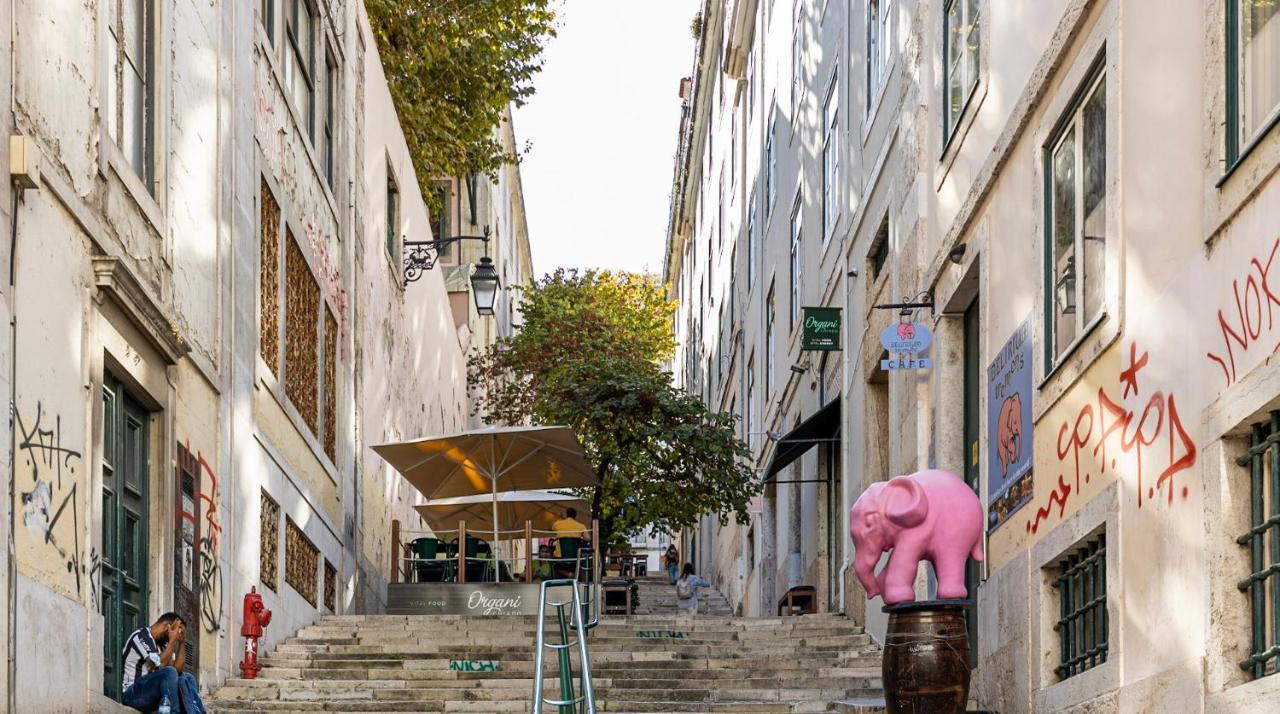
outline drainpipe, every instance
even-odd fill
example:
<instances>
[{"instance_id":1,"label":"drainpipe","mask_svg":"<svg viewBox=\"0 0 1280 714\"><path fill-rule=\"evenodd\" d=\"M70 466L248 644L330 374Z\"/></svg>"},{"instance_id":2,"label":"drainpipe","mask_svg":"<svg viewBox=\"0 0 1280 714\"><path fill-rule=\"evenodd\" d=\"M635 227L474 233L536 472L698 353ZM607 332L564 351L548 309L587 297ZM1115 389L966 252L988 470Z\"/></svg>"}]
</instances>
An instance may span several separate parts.
<instances>
[{"instance_id":1,"label":"drainpipe","mask_svg":"<svg viewBox=\"0 0 1280 714\"><path fill-rule=\"evenodd\" d=\"M8 635L7 640L8 665L7 680L7 709L11 712L16 711L16 663L17 645L16 584L17 580L15 531L16 523L16 439L15 433L17 340L16 275L17 217L22 189L12 184L9 282L10 310L10 385L11 395L9 417L8 487L7 576Z\"/></svg>"}]
</instances>

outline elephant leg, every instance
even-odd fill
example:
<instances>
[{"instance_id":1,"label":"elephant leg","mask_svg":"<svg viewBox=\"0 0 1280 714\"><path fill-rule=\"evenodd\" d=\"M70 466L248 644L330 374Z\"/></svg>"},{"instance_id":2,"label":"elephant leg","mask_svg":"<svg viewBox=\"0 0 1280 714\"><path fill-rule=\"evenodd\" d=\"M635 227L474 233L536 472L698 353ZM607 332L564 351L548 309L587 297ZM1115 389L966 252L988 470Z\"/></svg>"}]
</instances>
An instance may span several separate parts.
<instances>
[{"instance_id":1,"label":"elephant leg","mask_svg":"<svg viewBox=\"0 0 1280 714\"><path fill-rule=\"evenodd\" d=\"M945 557L937 557L932 561L937 579L937 598L942 599L965 599L968 595L965 583L965 567L967 554L967 553Z\"/></svg>"},{"instance_id":2,"label":"elephant leg","mask_svg":"<svg viewBox=\"0 0 1280 714\"><path fill-rule=\"evenodd\" d=\"M896 547L880 576L883 580L882 595L885 604L893 604L914 601L915 597L914 588L914 583L918 570L919 552L906 552Z\"/></svg>"}]
</instances>

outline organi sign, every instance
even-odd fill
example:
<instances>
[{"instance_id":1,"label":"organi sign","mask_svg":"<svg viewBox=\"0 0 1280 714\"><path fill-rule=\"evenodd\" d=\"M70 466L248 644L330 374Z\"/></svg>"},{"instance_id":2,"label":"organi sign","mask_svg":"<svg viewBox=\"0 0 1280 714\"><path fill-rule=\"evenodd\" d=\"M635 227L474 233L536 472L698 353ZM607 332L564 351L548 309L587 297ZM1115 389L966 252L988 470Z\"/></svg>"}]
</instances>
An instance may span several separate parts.
<instances>
[{"instance_id":1,"label":"organi sign","mask_svg":"<svg viewBox=\"0 0 1280 714\"><path fill-rule=\"evenodd\" d=\"M932 334L923 324L916 322L900 322L888 326L881 334L881 344L891 354L891 359L881 361L881 368L885 370L910 369L929 369L932 365L931 358L915 357L913 356L928 349L932 341Z\"/></svg>"},{"instance_id":2,"label":"organi sign","mask_svg":"<svg viewBox=\"0 0 1280 714\"><path fill-rule=\"evenodd\" d=\"M841 308L823 307L804 307L802 342L802 350L809 351L840 351Z\"/></svg>"}]
</instances>

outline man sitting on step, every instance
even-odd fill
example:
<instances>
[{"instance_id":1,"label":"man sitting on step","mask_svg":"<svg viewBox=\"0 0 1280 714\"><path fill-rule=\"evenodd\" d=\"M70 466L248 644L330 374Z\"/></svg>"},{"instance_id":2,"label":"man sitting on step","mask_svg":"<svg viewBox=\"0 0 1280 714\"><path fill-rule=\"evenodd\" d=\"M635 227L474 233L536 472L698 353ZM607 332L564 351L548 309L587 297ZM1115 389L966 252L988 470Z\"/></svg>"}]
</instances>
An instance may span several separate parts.
<instances>
[{"instance_id":1,"label":"man sitting on step","mask_svg":"<svg viewBox=\"0 0 1280 714\"><path fill-rule=\"evenodd\" d=\"M184 672L186 623L176 612L164 613L151 627L142 627L131 634L123 650L122 701L125 705L144 712L156 712L167 699L171 713L203 714L204 709L194 677Z\"/></svg>"}]
</instances>

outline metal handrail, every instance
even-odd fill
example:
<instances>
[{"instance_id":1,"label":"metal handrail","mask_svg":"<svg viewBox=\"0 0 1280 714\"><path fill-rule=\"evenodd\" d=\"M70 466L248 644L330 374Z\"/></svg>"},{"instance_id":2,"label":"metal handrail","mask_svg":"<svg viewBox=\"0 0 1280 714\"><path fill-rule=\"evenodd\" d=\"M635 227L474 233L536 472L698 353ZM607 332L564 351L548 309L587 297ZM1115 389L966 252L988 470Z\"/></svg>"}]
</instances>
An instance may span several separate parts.
<instances>
[{"instance_id":1,"label":"metal handrail","mask_svg":"<svg viewBox=\"0 0 1280 714\"><path fill-rule=\"evenodd\" d=\"M557 579L544 581L540 588L538 623L537 622L534 680L532 711L536 714L542 714L546 705L557 707L559 714L597 714L587 643L587 631L577 579ZM544 654L547 649L556 650L559 663L560 699L547 699L544 694ZM560 643L547 643L545 635L547 610L549 605L555 608L560 637ZM575 696L573 687L570 649L577 646L580 662L581 695ZM570 600L548 601L548 591L552 588L568 587L571 592ZM569 638L570 626L575 631L576 641L571 642ZM570 606L570 617L566 623L565 610L566 605Z\"/></svg>"}]
</instances>

